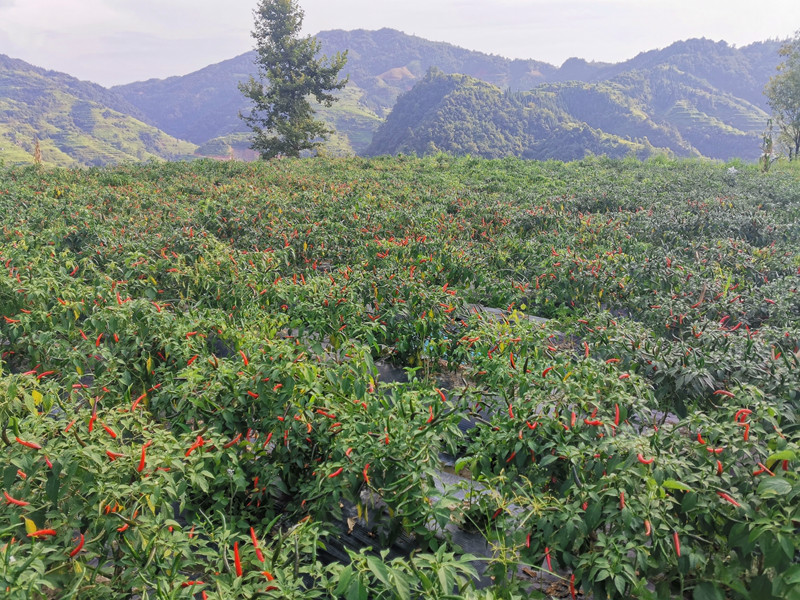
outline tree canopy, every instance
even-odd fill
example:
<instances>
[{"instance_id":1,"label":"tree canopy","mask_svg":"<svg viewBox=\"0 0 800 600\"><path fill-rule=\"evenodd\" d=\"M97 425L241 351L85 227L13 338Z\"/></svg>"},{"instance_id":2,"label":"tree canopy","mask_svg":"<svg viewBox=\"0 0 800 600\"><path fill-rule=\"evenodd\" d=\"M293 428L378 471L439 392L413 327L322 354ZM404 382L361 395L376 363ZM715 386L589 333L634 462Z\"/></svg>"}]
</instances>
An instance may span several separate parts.
<instances>
[{"instance_id":1,"label":"tree canopy","mask_svg":"<svg viewBox=\"0 0 800 600\"><path fill-rule=\"evenodd\" d=\"M800 30L793 39L786 43L778 53L786 58L777 68L777 74L772 77L766 87L765 92L768 98L768 102L773 111L775 120L781 131L780 142L788 149L789 159L797 158L800 147Z\"/></svg>"},{"instance_id":2,"label":"tree canopy","mask_svg":"<svg viewBox=\"0 0 800 600\"><path fill-rule=\"evenodd\" d=\"M250 114L241 116L255 134L252 147L266 159L281 155L298 157L301 152L316 149L331 131L324 123L316 119L308 97L313 96L318 103L330 106L338 99L330 92L341 89L347 84L347 78L340 80L337 76L347 61L347 51L330 58L320 54L320 44L313 36L299 37L304 15L296 0L261 0L254 12L255 27L252 33L256 44L258 78L252 77L238 87L254 104Z\"/></svg>"}]
</instances>

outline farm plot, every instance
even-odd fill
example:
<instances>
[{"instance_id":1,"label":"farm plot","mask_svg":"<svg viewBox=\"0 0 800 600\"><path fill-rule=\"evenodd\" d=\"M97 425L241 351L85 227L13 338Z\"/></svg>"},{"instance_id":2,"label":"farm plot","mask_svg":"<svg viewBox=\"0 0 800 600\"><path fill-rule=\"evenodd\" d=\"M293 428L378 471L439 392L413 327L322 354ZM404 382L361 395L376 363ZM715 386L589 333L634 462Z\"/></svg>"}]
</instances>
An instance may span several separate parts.
<instances>
[{"instance_id":1,"label":"farm plot","mask_svg":"<svg viewBox=\"0 0 800 600\"><path fill-rule=\"evenodd\" d=\"M9 598L449 598L550 597L557 587L536 583L524 573L548 573L564 596L606 598L792 598L800 594L799 378L800 186L797 176L694 162L586 160L572 163L437 158L283 160L260 164L198 162L75 171L31 168L0 170L0 421L3 459L0 540L0 583ZM479 539L483 556L468 554L457 542Z\"/></svg>"}]
</instances>

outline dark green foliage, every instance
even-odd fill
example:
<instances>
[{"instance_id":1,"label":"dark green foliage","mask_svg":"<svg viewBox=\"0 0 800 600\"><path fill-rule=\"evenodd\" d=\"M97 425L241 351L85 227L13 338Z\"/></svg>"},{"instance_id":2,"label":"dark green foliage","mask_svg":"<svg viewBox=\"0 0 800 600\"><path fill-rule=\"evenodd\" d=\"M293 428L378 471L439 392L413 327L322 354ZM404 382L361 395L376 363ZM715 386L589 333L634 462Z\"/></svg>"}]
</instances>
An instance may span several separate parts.
<instances>
[{"instance_id":1,"label":"dark green foliage","mask_svg":"<svg viewBox=\"0 0 800 600\"><path fill-rule=\"evenodd\" d=\"M589 153L620 157L633 153L640 157L663 153L681 156L707 156L724 159L736 157L757 159L759 132L767 115L758 108L732 96L718 94L705 82L670 67L658 67L648 71L632 71L609 81L594 83L568 82L541 85L529 92L501 92L498 88L463 75L446 75L440 71L432 71L410 92L400 98L395 108L375 136L367 154L428 153L443 151L455 154L471 154L489 158L512 155L526 158L571 160L581 158Z\"/></svg>"},{"instance_id":2,"label":"dark green foliage","mask_svg":"<svg viewBox=\"0 0 800 600\"><path fill-rule=\"evenodd\" d=\"M332 130L316 118L307 97L313 96L318 103L329 107L338 99L329 92L345 88L348 79L339 80L337 76L346 63L347 52L337 54L330 61L326 56L319 57L320 43L313 37L298 38L304 15L296 0L262 0L255 12L255 28L252 35L256 41L256 61L259 77L239 85L239 89L254 105L250 113L242 117L254 133L252 148L260 153L261 157L267 159L282 155L298 157L302 151L315 150Z\"/></svg>"},{"instance_id":3,"label":"dark green foliage","mask_svg":"<svg viewBox=\"0 0 800 600\"><path fill-rule=\"evenodd\" d=\"M778 67L778 74L771 78L765 90L777 124L781 131L781 140L788 150L790 160L797 157L800 150L800 30L793 40L787 43L781 48L780 55L786 58Z\"/></svg>"}]
</instances>

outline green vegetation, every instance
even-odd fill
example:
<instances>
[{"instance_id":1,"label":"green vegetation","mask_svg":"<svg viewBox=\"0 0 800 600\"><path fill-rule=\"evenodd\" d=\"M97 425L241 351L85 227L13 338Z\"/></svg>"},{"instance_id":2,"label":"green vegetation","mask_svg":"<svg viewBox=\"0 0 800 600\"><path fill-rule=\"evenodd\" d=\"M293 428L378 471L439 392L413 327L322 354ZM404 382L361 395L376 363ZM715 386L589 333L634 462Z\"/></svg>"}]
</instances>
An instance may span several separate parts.
<instances>
[{"instance_id":1,"label":"green vegetation","mask_svg":"<svg viewBox=\"0 0 800 600\"><path fill-rule=\"evenodd\" d=\"M684 156L709 156L725 159L737 157L756 160L761 132L767 113L734 97L711 95L708 85L673 68L659 67L649 71L634 71L603 83L570 82L541 85L529 92L503 92L498 88L466 76L448 75L434 69L412 90L401 98L365 153L371 155L406 153L426 154L442 151L460 155L469 154L490 158L509 156L539 159L574 160L594 153L620 158L632 153L640 158L656 154Z\"/></svg>"},{"instance_id":2,"label":"green vegetation","mask_svg":"<svg viewBox=\"0 0 800 600\"><path fill-rule=\"evenodd\" d=\"M303 153L316 151L333 131L314 117L315 111L309 102L311 96L318 103L330 108L339 98L331 93L343 89L348 79L338 80L338 74L347 62L347 51L337 54L331 59L320 55L320 43L313 37L299 37L304 14L296 0L261 0L255 12L256 21L253 36L256 42L258 78L252 78L239 85L239 90L254 104L242 118L254 133L252 146L265 160L279 156L299 157Z\"/></svg>"},{"instance_id":3,"label":"green vegetation","mask_svg":"<svg viewBox=\"0 0 800 600\"><path fill-rule=\"evenodd\" d=\"M558 121L544 130L554 136L549 140L539 139L526 154L517 151L526 144L529 136L501 123L480 126L484 112L494 105L509 115L517 115L518 110L482 91L474 106L464 98L454 113L476 124L476 139L467 139L471 132L458 122L447 122L446 110L429 134L443 134L442 129L451 129L458 139L441 147L452 151L476 153L475 146L486 156L527 155L545 158L580 158L586 153L577 146L586 141L589 151L618 156L631 152L641 156L666 151L677 156L705 156L726 160L736 157L755 161L768 109L762 90L780 60L777 40L737 48L703 39L678 42L664 49L646 52L619 64L592 63L572 58L559 68L535 60L510 60L406 35L388 28L377 31L326 31L316 36L327 54L348 50L348 62L343 72L351 80L332 109L320 109L319 116L338 134L325 149L330 154L365 153L381 121L389 116L400 96L422 82L431 66L447 73L464 74L512 93L533 91L532 103L549 96L541 109ZM182 77L135 83L114 88L168 134L200 143L246 129L235 115L246 108L236 84L256 73L253 52ZM386 153L402 146L423 154L431 142L439 149L437 140L404 140L400 145L384 138L376 142ZM393 139L417 128L416 122L397 127ZM547 155L544 150L566 146L572 151Z\"/></svg>"},{"instance_id":4,"label":"green vegetation","mask_svg":"<svg viewBox=\"0 0 800 600\"><path fill-rule=\"evenodd\" d=\"M785 44L780 51L780 55L786 58L778 67L778 74L771 78L765 90L770 105L781 133L780 140L787 150L790 161L800 156L800 30L793 40Z\"/></svg>"},{"instance_id":5,"label":"green vegetation","mask_svg":"<svg viewBox=\"0 0 800 600\"><path fill-rule=\"evenodd\" d=\"M98 86L76 80L67 76L38 69L23 62L0 56L0 111L4 116L0 126L0 157L6 164L33 163L35 142L40 140L43 164L66 166L83 166L165 159L175 160L191 156L196 146L175 139L133 117L131 113L139 114L137 109L117 96Z\"/></svg>"},{"instance_id":6,"label":"green vegetation","mask_svg":"<svg viewBox=\"0 0 800 600\"><path fill-rule=\"evenodd\" d=\"M545 598L551 593L519 570L551 572L566 596L702 599L797 598L800 593L800 476L800 325L800 179L796 162L779 164L767 175L754 166L687 161L592 158L570 163L447 157L441 154L427 158L279 160L253 163L204 161L76 170L17 167L0 171L0 452L3 458L0 542L0 585L8 599L79 598L299 598ZM482 542L486 556L471 556L456 544L468 534ZM405 370L407 382L383 378L386 363ZM442 452L454 460L445 478Z\"/></svg>"}]
</instances>

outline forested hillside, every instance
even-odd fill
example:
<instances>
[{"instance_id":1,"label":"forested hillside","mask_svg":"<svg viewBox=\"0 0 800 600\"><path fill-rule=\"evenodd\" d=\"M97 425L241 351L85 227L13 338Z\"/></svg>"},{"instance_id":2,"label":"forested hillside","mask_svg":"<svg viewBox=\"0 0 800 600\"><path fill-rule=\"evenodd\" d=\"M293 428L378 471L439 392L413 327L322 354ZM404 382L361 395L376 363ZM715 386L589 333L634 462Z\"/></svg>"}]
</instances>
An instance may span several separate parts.
<instances>
[{"instance_id":1,"label":"forested hillside","mask_svg":"<svg viewBox=\"0 0 800 600\"><path fill-rule=\"evenodd\" d=\"M701 38L675 43L665 49L647 51L621 64L593 63L571 58L559 68L540 61L506 59L412 36L388 28L377 31L328 31L317 34L326 54L347 50L349 59L343 74L350 75L350 84L338 104L319 113L339 132L330 145L335 153L363 153L391 147L379 140L370 146L374 132L395 106L398 97L422 81L431 66L447 73L465 74L508 91L535 91L539 85L579 81L597 85L538 88L538 99L555 92L557 106L540 107L553 113L561 123L554 130L574 141L599 138L607 140L586 149L595 151L631 140L633 149L662 146L679 156L694 155L753 158L758 151L757 137L766 123L765 103L761 91L778 62L778 41L770 41L739 48ZM113 88L167 132L200 144L225 135L222 146L246 147L246 128L237 115L248 107L235 84L254 73L252 52L182 77L136 83ZM632 119L629 108L599 115L595 94L612 97L611 104L637 105ZM503 132L504 141L483 154L491 157L506 147L527 148L524 138L511 142L512 131ZM553 138L529 154L538 156L548 148L564 144ZM455 144L466 147L489 148L482 138ZM416 139L410 146L426 151L429 140ZM446 126L461 131L461 137L469 134L459 122ZM469 114L468 121L478 121L478 114ZM634 141L647 135L649 141ZM583 88L591 93L576 93Z\"/></svg>"},{"instance_id":2,"label":"forested hillside","mask_svg":"<svg viewBox=\"0 0 800 600\"><path fill-rule=\"evenodd\" d=\"M471 154L490 158L512 155L527 158L573 160L591 153L618 157L633 153L640 157L661 153L679 156L704 156L723 159L739 157L755 160L759 151L759 130L768 117L761 109L733 96L718 94L704 81L671 67L660 66L650 70L628 72L612 80L596 83L568 82L541 85L530 92L509 92L463 75L447 75L434 69L408 93L400 97L395 108L378 131L366 153L370 155L405 153L422 154L441 151L457 154Z\"/></svg>"},{"instance_id":3,"label":"forested hillside","mask_svg":"<svg viewBox=\"0 0 800 600\"><path fill-rule=\"evenodd\" d=\"M587 153L647 155L662 152L678 156L756 159L760 138L768 117L762 89L778 63L779 41L762 42L739 48L701 38L677 42L664 49L650 50L618 64L588 62L574 57L558 67L537 60L512 60L411 36L392 29L320 32L317 36L326 55L347 50L349 59L343 73L351 78L338 103L317 112L336 132L327 143L326 152L338 155L409 151L421 153L437 150L493 156L513 155L540 158L580 158ZM40 140L44 161L53 164L99 164L198 155L252 159L248 129L238 115L250 108L236 85L255 73L252 51L181 77L148 80L108 89L0 56L0 108L5 116L0 127L0 157L10 163L31 161L36 138ZM424 78L432 66L445 74L462 74L489 85L481 86L462 78L432 86ZM435 115L409 107L421 102L430 108L444 102ZM397 105L398 98L420 84L412 100ZM458 80L461 90L449 89Z\"/></svg>"},{"instance_id":4,"label":"forested hillside","mask_svg":"<svg viewBox=\"0 0 800 600\"><path fill-rule=\"evenodd\" d=\"M0 54L0 160L11 162L31 162L38 139L43 162L65 166L96 165L129 161L145 161L151 159L176 159L191 156L195 148L193 144L177 140L145 122L147 117L121 96L98 85L78 80L68 75L38 68L21 61Z\"/></svg>"}]
</instances>

